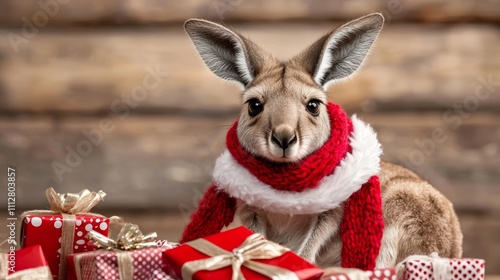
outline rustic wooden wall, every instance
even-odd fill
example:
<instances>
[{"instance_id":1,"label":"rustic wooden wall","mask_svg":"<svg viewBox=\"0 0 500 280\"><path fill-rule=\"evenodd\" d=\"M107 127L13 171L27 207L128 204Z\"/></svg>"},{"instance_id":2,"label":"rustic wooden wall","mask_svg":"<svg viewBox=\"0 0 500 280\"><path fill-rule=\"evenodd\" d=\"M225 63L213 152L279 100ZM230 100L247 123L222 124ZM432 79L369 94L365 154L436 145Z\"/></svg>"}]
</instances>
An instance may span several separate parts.
<instances>
[{"instance_id":1,"label":"rustic wooden wall","mask_svg":"<svg viewBox=\"0 0 500 280\"><path fill-rule=\"evenodd\" d=\"M171 209L174 215L183 215L192 210L209 180L215 157L223 150L225 133L237 115L240 102L237 89L219 80L204 67L182 29L182 22L189 17L201 17L226 22L280 58L291 57L327 31L347 20L374 11L381 11L387 17L387 24L364 69L351 81L331 87L330 98L374 125L384 146L384 159L408 166L429 180L453 201L463 223L465 256L487 258L489 273L500 273L500 5L495 0L467 2L436 0L415 1L397 0L379 1L303 0L197 0L181 1L141 0L109 1L43 0L0 0L0 165L14 165L18 172L17 208L24 209L46 206L42 191L50 185L61 191L77 191L84 187L104 190L109 194L100 209L107 212L141 209Z\"/></svg>"}]
</instances>

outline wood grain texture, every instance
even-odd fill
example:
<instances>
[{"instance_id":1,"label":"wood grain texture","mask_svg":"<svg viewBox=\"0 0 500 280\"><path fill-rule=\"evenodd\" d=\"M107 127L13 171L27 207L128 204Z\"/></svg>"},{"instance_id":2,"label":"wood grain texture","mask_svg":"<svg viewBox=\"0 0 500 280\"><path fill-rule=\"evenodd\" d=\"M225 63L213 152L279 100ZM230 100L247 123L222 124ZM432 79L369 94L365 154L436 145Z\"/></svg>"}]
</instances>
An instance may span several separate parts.
<instances>
[{"instance_id":1,"label":"wood grain texture","mask_svg":"<svg viewBox=\"0 0 500 280\"><path fill-rule=\"evenodd\" d=\"M65 26L73 24L98 24L102 23L115 24L141 24L182 22L192 17L229 21L263 21L286 20L344 20L374 12L382 12L389 21L451 22L464 21L500 21L500 8L495 0L467 1L425 0L421 1L395 0L374 1L364 0L345 1L339 0L275 0L271 1L261 0L192 0L180 1L158 0L113 0L103 1L93 0L85 1L59 0L28 0L24 1L10 0L0 1L0 24L5 24L22 26L25 22L24 18L31 22L39 22L45 25L52 25ZM46 21L41 14L46 14Z\"/></svg>"},{"instance_id":2,"label":"wood grain texture","mask_svg":"<svg viewBox=\"0 0 500 280\"><path fill-rule=\"evenodd\" d=\"M470 213L458 212L459 218L464 236L463 247L463 256L465 257L485 259L486 280L498 280L500 272L500 257L498 253L500 249L500 235L498 234L500 231L500 212L485 215L481 215Z\"/></svg>"},{"instance_id":3,"label":"wood grain texture","mask_svg":"<svg viewBox=\"0 0 500 280\"><path fill-rule=\"evenodd\" d=\"M235 112L240 104L238 89L220 80L206 69L181 26L169 28L152 28L123 31L112 29L97 30L49 31L43 30L24 44L19 44L17 54L8 40L0 40L0 112L35 112L84 113L120 111L119 106L125 102L130 110L141 111L188 111L192 113L208 111L213 112ZM446 109L457 103L478 101L481 109L497 110L500 103L499 85L500 73L500 56L496 55L500 44L500 26L482 25L428 25L389 25L383 32L365 66L351 81L332 86L329 97L349 109L360 109L368 112L389 110L420 109ZM280 58L290 58L337 24L301 24L239 24L234 27ZM0 37L5 37L16 29L0 29ZM490 80L490 86L484 86L486 80ZM150 86L144 90L145 81Z\"/></svg>"},{"instance_id":4,"label":"wood grain texture","mask_svg":"<svg viewBox=\"0 0 500 280\"><path fill-rule=\"evenodd\" d=\"M39 118L31 119L1 120L0 153L2 166L12 165L17 168L19 207L39 207L46 204L43 194L45 187L54 186L58 191L73 192L82 188L101 189L107 192L106 203L107 207L177 207L184 203L193 208L192 198L196 194L195 189L203 189L210 181L211 168L218 153L222 151L226 129L232 121L225 119L216 121L212 119L185 119L177 117L166 118L146 117L132 117L121 119L117 116L103 121L107 125L103 126L100 119L92 118L57 120ZM60 170L60 178L55 170Z\"/></svg>"},{"instance_id":5,"label":"wood grain texture","mask_svg":"<svg viewBox=\"0 0 500 280\"><path fill-rule=\"evenodd\" d=\"M0 120L0 162L3 166L12 165L18 168L18 189L19 207L39 207L45 204L43 190L50 185L61 191L77 191L84 187L105 190L109 195L104 203L108 207L147 208L152 207L180 208L193 208L211 179L211 174L216 157L223 151L226 132L234 118L184 118L180 117L130 116L123 119L118 116L111 116L107 119L89 118L39 119L26 118L22 119ZM464 118L459 126L443 121L442 114L422 114L418 116L406 114L362 115L363 119L373 124L384 147L384 158L389 161L401 163L409 167L427 179L453 201L458 209L486 213L500 210L500 189L498 183L500 179L500 126L500 115L487 114L476 112L468 118ZM442 129L444 137L434 138L435 129Z\"/></svg>"}]
</instances>

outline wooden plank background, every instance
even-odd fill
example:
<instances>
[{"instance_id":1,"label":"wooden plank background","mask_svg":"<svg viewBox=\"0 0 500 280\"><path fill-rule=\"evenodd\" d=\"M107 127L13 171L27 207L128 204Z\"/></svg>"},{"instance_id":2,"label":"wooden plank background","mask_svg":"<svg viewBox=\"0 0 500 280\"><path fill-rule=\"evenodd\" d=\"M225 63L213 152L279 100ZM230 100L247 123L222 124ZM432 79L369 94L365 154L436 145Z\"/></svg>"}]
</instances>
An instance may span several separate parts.
<instances>
[{"instance_id":1,"label":"wooden plank background","mask_svg":"<svg viewBox=\"0 0 500 280\"><path fill-rule=\"evenodd\" d=\"M205 68L182 29L182 22L191 16L226 22L279 58L290 58L324 33L350 19L375 11L384 13L387 23L364 69L352 81L332 86L329 99L343 105L349 113L356 113L374 126L384 147L384 159L408 166L430 181L454 203L464 232L464 256L486 258L488 274L500 274L500 55L500 6L497 1L391 0L384 1L296 0L195 0L181 1L151 0L98 1L44 0L0 0L0 167L15 166L18 173L17 206L19 210L46 207L43 193L46 187L52 186L61 191L76 192L82 188L103 189L109 194L96 210L108 215L122 215L143 225L146 231L156 230L162 238L177 239L187 219L208 183L215 159L223 151L225 133L238 114L240 101L237 89L219 80ZM141 91L145 79L157 85ZM438 132L444 135L443 139L432 138Z\"/></svg>"},{"instance_id":2,"label":"wooden plank background","mask_svg":"<svg viewBox=\"0 0 500 280\"><path fill-rule=\"evenodd\" d=\"M342 20L349 19L372 12L381 12L389 21L451 22L470 21L496 21L500 19L500 8L496 0L462 1L432 0L411 1L407 0L370 1L362 0L343 1L339 0L275 0L271 1L261 0L190 0L180 1L158 0L110 0L106 1L92 0L85 1L63 0L51 0L39 1L46 4L40 4L38 0L5 0L0 2L0 22L8 25L19 26L25 24L24 17L44 22L43 17L37 14L40 10L47 11L48 18L47 25L88 24L160 24L181 22L191 17L197 17L215 20L234 21L267 21L298 20L307 21L330 20Z\"/></svg>"},{"instance_id":3,"label":"wooden plank background","mask_svg":"<svg viewBox=\"0 0 500 280\"><path fill-rule=\"evenodd\" d=\"M226 112L236 111L239 105L238 90L223 83L207 70L195 51L180 25L176 27L124 30L107 29L94 31L84 30L49 31L39 34L24 45L20 46L18 54L12 55L12 45L6 40L0 42L0 53L5 53L0 70L0 88L3 93L0 109L28 112L67 112L110 111L111 103L125 94L131 95L134 87L142 84L143 78L149 74L148 68L157 68L165 75L154 89L148 91L147 96L132 109L146 111L150 110L163 111L178 109ZM483 78L500 76L500 56L496 55L500 44L500 26L463 24L440 26L426 26L400 24L386 26L366 66L353 81L332 87L330 97L350 109L380 110L393 109L444 109L456 102L460 103L473 94ZM340 22L316 24L307 23L232 25L279 58L290 58ZM500 103L500 94L490 94L488 101L482 104L483 109L495 110ZM0 32L0 37L5 37L17 29L5 29Z\"/></svg>"}]
</instances>

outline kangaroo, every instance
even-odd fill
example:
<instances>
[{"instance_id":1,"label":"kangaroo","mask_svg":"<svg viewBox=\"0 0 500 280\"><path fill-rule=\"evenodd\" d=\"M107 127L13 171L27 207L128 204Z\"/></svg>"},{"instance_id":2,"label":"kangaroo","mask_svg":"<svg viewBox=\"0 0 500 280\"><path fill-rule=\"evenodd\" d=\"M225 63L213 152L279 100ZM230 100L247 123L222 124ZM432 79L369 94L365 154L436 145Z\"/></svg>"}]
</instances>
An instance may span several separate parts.
<instances>
[{"instance_id":1,"label":"kangaroo","mask_svg":"<svg viewBox=\"0 0 500 280\"><path fill-rule=\"evenodd\" d=\"M410 255L437 252L443 257L458 258L462 253L462 232L452 204L427 182L406 168L380 160L381 150L374 131L355 116L349 118L340 113L341 107L328 102L326 90L332 85L350 77L360 68L385 23L382 14L374 13L349 22L329 32L292 59L285 61L276 60L248 39L221 25L201 19L191 19L185 22L185 29L205 64L216 75L241 87L242 106L238 121L228 134L228 150L217 161L214 173L214 182L199 205L184 233L182 242L220 231L222 226L227 228L243 225L271 240L287 247L319 267L341 266L354 266L372 270L373 265L351 265L344 262L348 255L342 248L346 246L347 235L380 230L380 235L369 244L375 249L365 254L374 254L373 263L376 267L392 267ZM380 216L384 223L351 224L356 230L349 232L345 225L347 213L352 221L368 213ZM362 191L365 187L366 192L355 211L347 208L353 195ZM306 163L313 166L300 174L301 165ZM298 171L288 177L285 170L292 169ZM362 244L363 235L357 235L357 243ZM326 177L313 178L318 172ZM330 168L329 162L335 162L334 168Z\"/></svg>"}]
</instances>

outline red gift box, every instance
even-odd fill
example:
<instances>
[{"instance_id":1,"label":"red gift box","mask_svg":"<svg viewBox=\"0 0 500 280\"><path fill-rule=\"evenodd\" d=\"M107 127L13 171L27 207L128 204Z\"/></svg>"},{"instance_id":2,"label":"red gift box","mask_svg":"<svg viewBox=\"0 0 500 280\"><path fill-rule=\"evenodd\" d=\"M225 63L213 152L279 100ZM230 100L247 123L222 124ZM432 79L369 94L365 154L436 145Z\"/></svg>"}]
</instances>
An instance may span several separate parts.
<instances>
[{"instance_id":1,"label":"red gift box","mask_svg":"<svg viewBox=\"0 0 500 280\"><path fill-rule=\"evenodd\" d=\"M27 215L24 219L22 238L23 247L27 247L36 245L40 245L42 249L53 275L53 279L58 279L59 270L59 266L61 258L61 247L62 225L65 221L62 216L57 215L31 216ZM92 251L98 249L84 236L91 230L95 230L104 235L108 235L109 220L105 217L100 217L84 215L75 215L76 220L73 239L72 252L76 253L81 252Z\"/></svg>"},{"instance_id":2,"label":"red gift box","mask_svg":"<svg viewBox=\"0 0 500 280\"><path fill-rule=\"evenodd\" d=\"M462 280L484 280L485 265L485 261L481 259L452 259L440 258L436 255L431 255L431 257L425 256L412 256L398 265L403 271L403 280L440 280L442 274L445 279Z\"/></svg>"},{"instance_id":3,"label":"red gift box","mask_svg":"<svg viewBox=\"0 0 500 280\"><path fill-rule=\"evenodd\" d=\"M94 231L89 232L88 237L95 245L104 250L68 255L67 258L68 269L67 280L117 279L128 280L134 279L138 280L167 279L171 279L166 272L166 264L162 256L163 252L172 248L178 244L172 243L165 240L154 240L157 235L153 232L144 236L136 224L125 223L119 233L115 240L100 234Z\"/></svg>"},{"instance_id":4,"label":"red gift box","mask_svg":"<svg viewBox=\"0 0 500 280\"><path fill-rule=\"evenodd\" d=\"M268 259L265 258L251 259L255 262L287 270L294 273L298 279L318 279L324 273L321 269L303 259L291 251L288 250L280 256ZM191 246L190 242L175 248L164 252L163 255L169 265L169 273L174 277L181 278L183 265L186 268L186 264L194 261L208 259L212 257L199 251ZM226 251L230 252L239 247L250 238L253 236L253 232L244 227L240 227L204 238L207 241L217 246ZM205 279L231 279L233 272L230 265L212 271L204 270L199 270L192 275L192 279L200 280ZM246 279L270 279L258 272L246 267L244 263L241 267L241 272ZM269 245L285 248L277 244L267 241ZM261 237L257 239L263 240Z\"/></svg>"},{"instance_id":5,"label":"red gift box","mask_svg":"<svg viewBox=\"0 0 500 280\"><path fill-rule=\"evenodd\" d=\"M30 279L43 279L52 280L52 276L46 260L42 251L41 247L38 245L36 246L29 247L14 251L10 251L5 254L1 254L1 258L5 258L5 260L0 261L0 265L5 266L5 267L0 268L0 279L4 279L8 273L11 279L22 279L29 275Z\"/></svg>"},{"instance_id":6,"label":"red gift box","mask_svg":"<svg viewBox=\"0 0 500 280\"><path fill-rule=\"evenodd\" d=\"M168 279L170 279L166 271L166 264L162 257L162 253L170 248L165 247L152 248L129 251L107 251L101 250L90 252L67 255L67 280L121 279L125 279L124 275L129 274L133 280Z\"/></svg>"},{"instance_id":7,"label":"red gift box","mask_svg":"<svg viewBox=\"0 0 500 280\"><path fill-rule=\"evenodd\" d=\"M336 280L341 280L358 279L357 274L362 272L368 279L373 280L397 280L397 276L395 268L390 268L376 269L372 271L364 271L357 269L343 268L339 268L334 267L325 269L325 272L321 279Z\"/></svg>"},{"instance_id":8,"label":"red gift box","mask_svg":"<svg viewBox=\"0 0 500 280\"><path fill-rule=\"evenodd\" d=\"M96 231L104 235L108 236L109 219L103 216L97 214L87 213L105 194L101 192L96 193L85 190L77 194L58 194L51 187L45 191L51 205L51 210L35 210L26 212L22 215L23 219L21 237L21 244L23 248L31 246L40 245L52 273L52 277L56 280L60 278L64 278L66 265L65 264L67 254L90 251L98 249L84 236L91 230Z\"/></svg>"}]
</instances>

